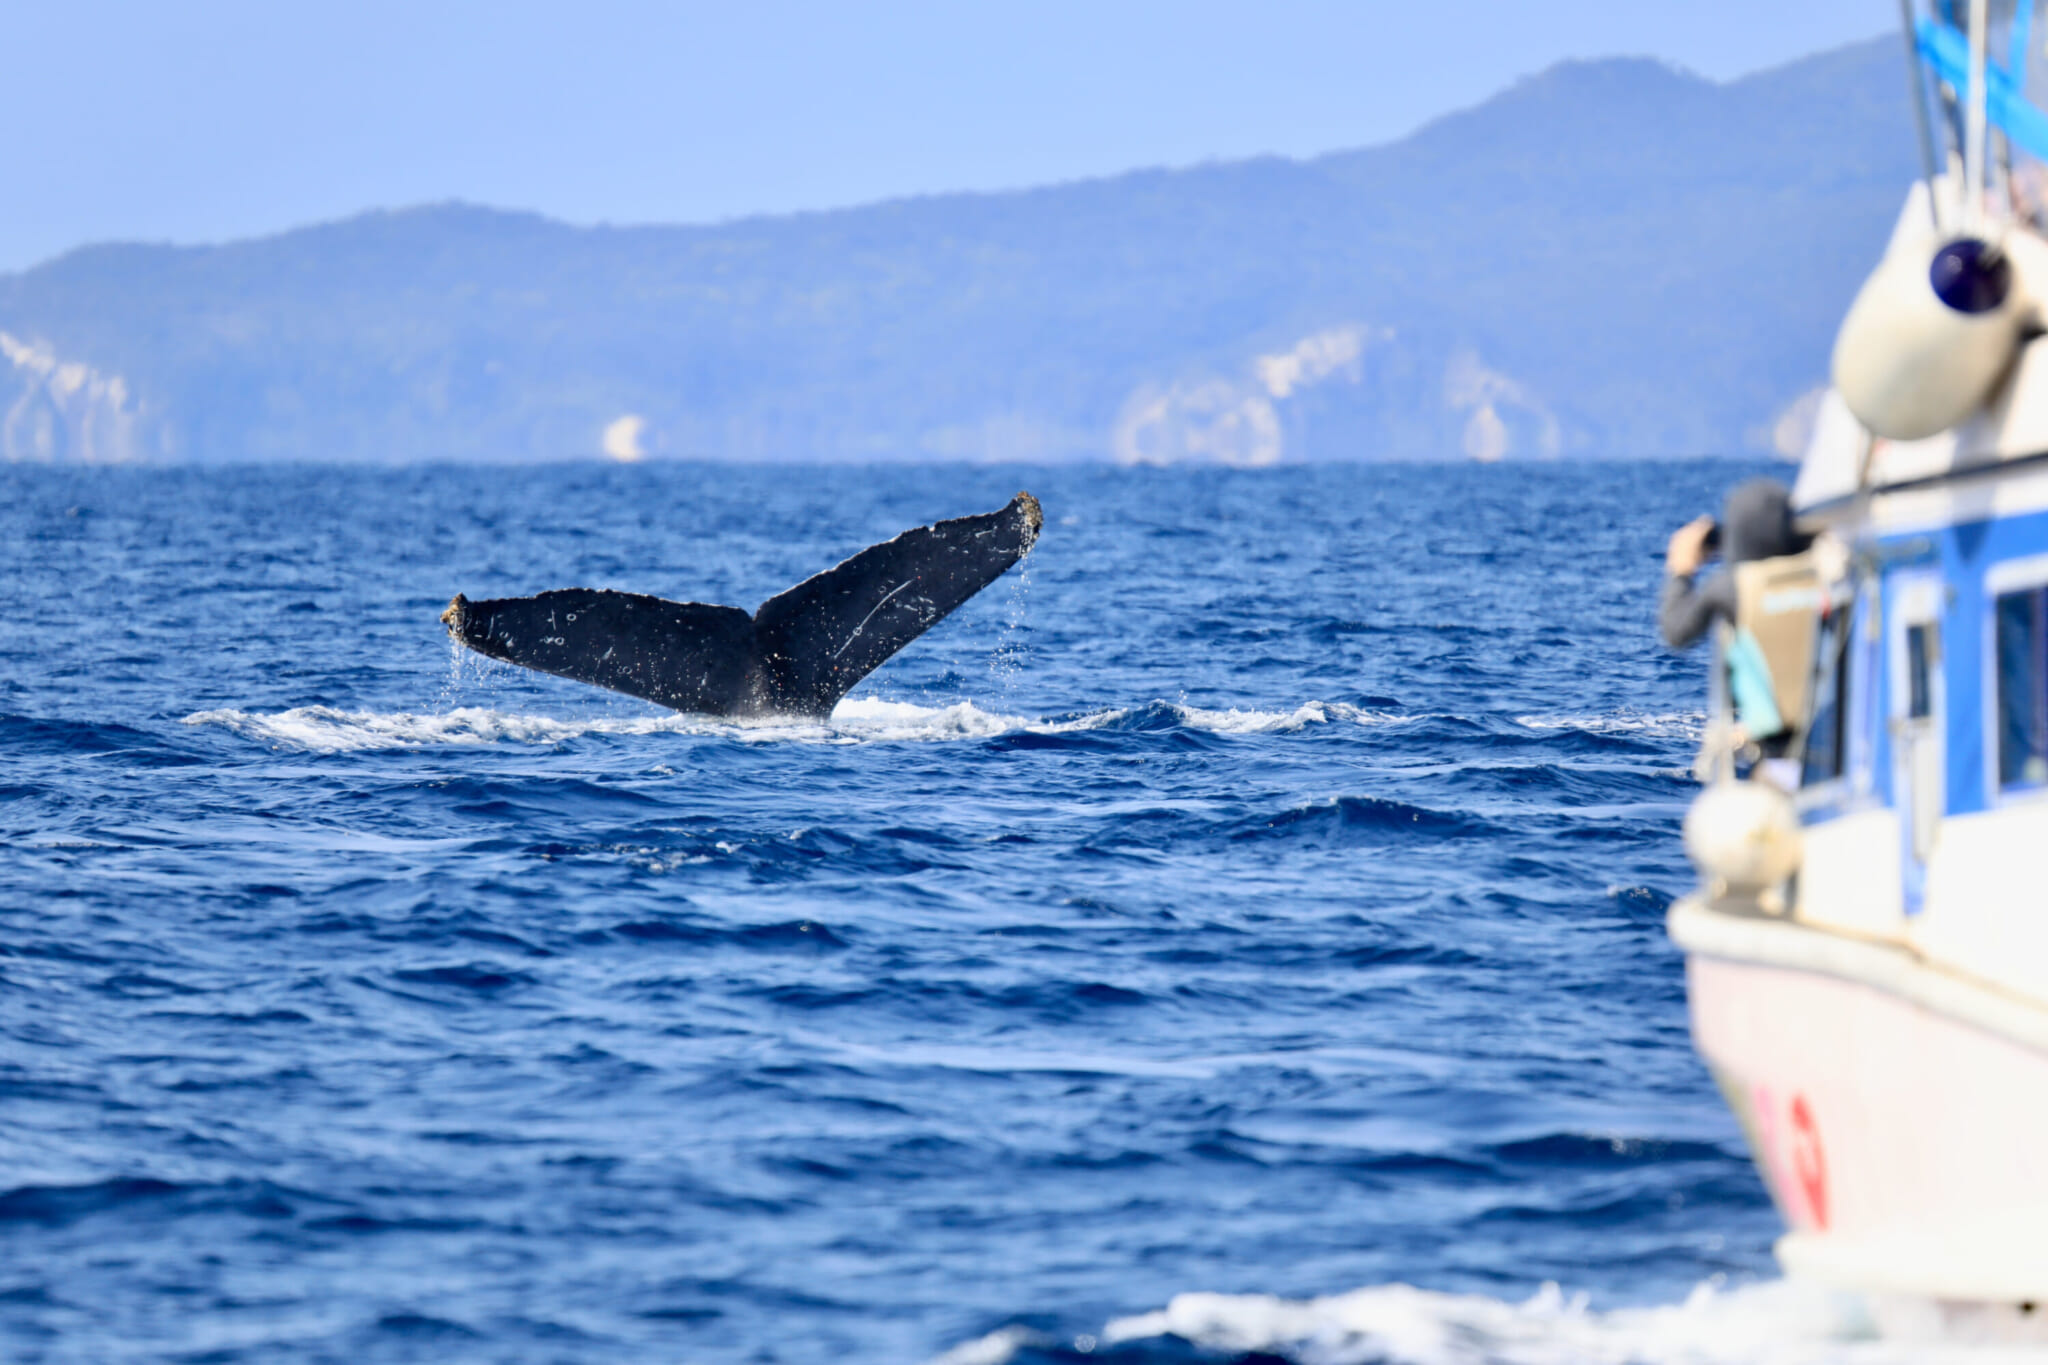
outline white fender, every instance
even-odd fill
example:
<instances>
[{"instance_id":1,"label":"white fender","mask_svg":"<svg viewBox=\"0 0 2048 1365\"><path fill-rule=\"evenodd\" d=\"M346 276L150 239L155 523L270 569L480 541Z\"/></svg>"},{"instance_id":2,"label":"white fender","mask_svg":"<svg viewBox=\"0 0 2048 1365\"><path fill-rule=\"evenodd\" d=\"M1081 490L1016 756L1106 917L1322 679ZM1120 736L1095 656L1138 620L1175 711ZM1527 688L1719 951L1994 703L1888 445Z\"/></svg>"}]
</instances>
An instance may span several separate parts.
<instances>
[{"instance_id":1,"label":"white fender","mask_svg":"<svg viewBox=\"0 0 2048 1365\"><path fill-rule=\"evenodd\" d=\"M2026 307L2018 287L2007 288L1999 305L1976 313L1952 307L1937 294L1929 273L1940 244L1914 233L1907 240L1898 241L1862 287L1840 329L1832 356L1832 381L1852 413L1875 436L1902 441L1923 439L1955 426L1983 405L2014 358Z\"/></svg>"},{"instance_id":2,"label":"white fender","mask_svg":"<svg viewBox=\"0 0 2048 1365\"><path fill-rule=\"evenodd\" d=\"M1758 895L1779 886L1799 865L1803 843L1801 827L1788 795L1762 781L1722 781L1709 786L1694 802L1684 820L1684 841L1688 854L1704 876L1736 894Z\"/></svg>"}]
</instances>

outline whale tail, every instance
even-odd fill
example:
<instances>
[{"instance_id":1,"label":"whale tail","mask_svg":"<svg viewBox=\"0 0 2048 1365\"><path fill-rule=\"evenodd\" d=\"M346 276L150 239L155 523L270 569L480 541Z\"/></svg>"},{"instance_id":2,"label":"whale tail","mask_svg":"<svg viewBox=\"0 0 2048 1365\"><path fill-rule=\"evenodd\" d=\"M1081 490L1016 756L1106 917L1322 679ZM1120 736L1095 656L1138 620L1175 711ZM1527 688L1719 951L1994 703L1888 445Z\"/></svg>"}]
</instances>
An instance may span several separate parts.
<instances>
[{"instance_id":1,"label":"whale tail","mask_svg":"<svg viewBox=\"0 0 2048 1365\"><path fill-rule=\"evenodd\" d=\"M528 597L471 602L459 593L440 617L455 640L489 657L634 695L680 711L726 716L773 714L824 716L860 680L1028 554L1042 527L1042 510L1030 493L1022 493L996 512L935 523L903 532L771 598L750 617L742 609L585 588L555 590Z\"/></svg>"}]
</instances>

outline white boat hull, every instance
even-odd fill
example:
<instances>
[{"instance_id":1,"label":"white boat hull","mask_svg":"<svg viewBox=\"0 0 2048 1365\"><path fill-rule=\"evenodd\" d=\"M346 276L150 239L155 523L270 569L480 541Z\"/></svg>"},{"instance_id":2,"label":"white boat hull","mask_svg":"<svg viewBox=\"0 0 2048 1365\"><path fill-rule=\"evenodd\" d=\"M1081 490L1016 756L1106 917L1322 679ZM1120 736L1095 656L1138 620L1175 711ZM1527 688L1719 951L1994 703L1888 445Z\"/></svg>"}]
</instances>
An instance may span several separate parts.
<instances>
[{"instance_id":1,"label":"white boat hull","mask_svg":"<svg viewBox=\"0 0 2048 1365\"><path fill-rule=\"evenodd\" d=\"M1902 950L1776 921L1731 916L1684 901L1673 912L1673 935L1686 949L1694 1039L1747 1133L1757 1163L1790 1230L1777 1249L1788 1274L1854 1289L1958 1302L2048 1306L2048 1046L2048 1011L1921 964Z\"/></svg>"}]
</instances>

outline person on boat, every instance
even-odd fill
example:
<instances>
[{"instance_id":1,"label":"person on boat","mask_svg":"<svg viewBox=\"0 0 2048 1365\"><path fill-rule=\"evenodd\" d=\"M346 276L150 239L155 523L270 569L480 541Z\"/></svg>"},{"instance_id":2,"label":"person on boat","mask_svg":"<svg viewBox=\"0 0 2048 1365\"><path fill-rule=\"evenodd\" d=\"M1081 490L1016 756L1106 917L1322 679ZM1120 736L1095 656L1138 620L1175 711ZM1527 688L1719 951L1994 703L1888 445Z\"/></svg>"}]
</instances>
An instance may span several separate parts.
<instances>
[{"instance_id":1,"label":"person on boat","mask_svg":"<svg viewBox=\"0 0 2048 1365\"><path fill-rule=\"evenodd\" d=\"M1705 514L1675 531L1667 544L1666 578L1658 614L1662 639L1674 650L1686 649L1703 637L1717 618L1733 623L1737 613L1737 591L1733 572L1723 572L1699 581L1699 575L1714 551L1713 539L1718 530L1721 555L1731 571L1736 564L1801 553L1811 546L1812 538L1795 529L1790 491L1776 479L1760 478L1744 482L1728 494L1720 522Z\"/></svg>"},{"instance_id":2,"label":"person on boat","mask_svg":"<svg viewBox=\"0 0 2048 1365\"><path fill-rule=\"evenodd\" d=\"M1823 604L1808 551L1814 540L1795 527L1789 491L1774 479L1754 479L1728 494L1719 526L1711 517L1699 517L1673 534L1667 547L1667 577L1660 609L1660 632L1673 649L1686 649L1721 621L1730 629L1719 659L1736 723L1738 767L1786 791L1796 790L1801 780L1799 760L1792 757L1805 716L1817 620ZM1700 573L1717 547L1725 558L1725 570L1700 581Z\"/></svg>"}]
</instances>

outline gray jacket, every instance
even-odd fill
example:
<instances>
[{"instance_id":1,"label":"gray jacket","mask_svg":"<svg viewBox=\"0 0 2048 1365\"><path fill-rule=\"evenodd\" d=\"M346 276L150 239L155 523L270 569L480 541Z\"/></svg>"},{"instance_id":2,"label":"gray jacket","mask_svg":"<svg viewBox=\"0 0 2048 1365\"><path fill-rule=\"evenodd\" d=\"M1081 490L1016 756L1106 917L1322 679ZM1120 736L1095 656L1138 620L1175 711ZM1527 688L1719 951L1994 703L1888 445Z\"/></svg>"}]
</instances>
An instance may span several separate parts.
<instances>
[{"instance_id":1,"label":"gray jacket","mask_svg":"<svg viewBox=\"0 0 2048 1365\"><path fill-rule=\"evenodd\" d=\"M1724 571L1707 577L1704 583L1696 586L1696 576L1667 575L1659 607L1659 628L1665 643L1674 650L1686 650L1706 633L1716 616L1732 622L1736 611L1736 593L1732 574Z\"/></svg>"},{"instance_id":2,"label":"gray jacket","mask_svg":"<svg viewBox=\"0 0 2048 1365\"><path fill-rule=\"evenodd\" d=\"M1795 529L1789 491L1775 479L1754 479L1741 484L1727 496L1721 523L1725 556L1729 565L1798 553L1810 546L1812 538ZM1666 578L1659 610L1659 627L1664 640L1673 649L1686 649L1704 635L1717 616L1733 623L1738 601L1732 572L1723 571L1696 585L1696 575L1670 575Z\"/></svg>"}]
</instances>

